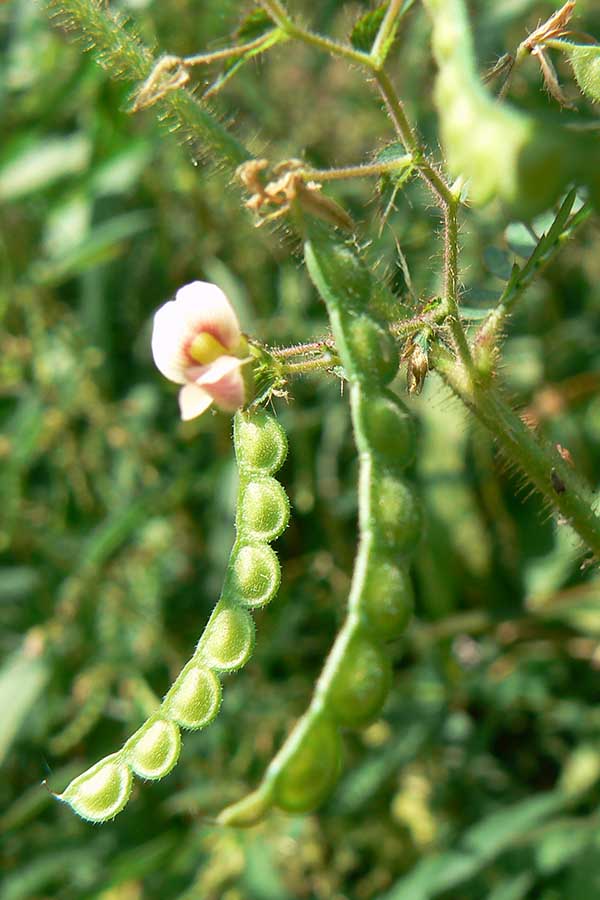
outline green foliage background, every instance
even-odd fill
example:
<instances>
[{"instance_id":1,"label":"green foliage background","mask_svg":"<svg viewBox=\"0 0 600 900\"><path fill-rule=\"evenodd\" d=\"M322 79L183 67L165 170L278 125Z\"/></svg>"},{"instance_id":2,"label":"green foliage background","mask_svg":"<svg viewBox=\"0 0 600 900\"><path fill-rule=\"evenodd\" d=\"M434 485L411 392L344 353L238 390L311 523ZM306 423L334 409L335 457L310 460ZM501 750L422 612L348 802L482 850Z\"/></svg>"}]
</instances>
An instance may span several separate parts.
<instances>
[{"instance_id":1,"label":"green foliage background","mask_svg":"<svg viewBox=\"0 0 600 900\"><path fill-rule=\"evenodd\" d=\"M179 285L196 278L215 281L229 293L249 333L273 345L324 335L327 322L289 236L255 229L236 188L157 125L152 111L127 115L131 86L112 80L48 21L47 10L30 0L0 5L2 140L0 151L0 417L0 762L1 900L42 898L287 900L291 898L417 900L428 898L582 900L600 895L600 708L600 582L594 570L580 571L581 550L496 454L492 443L434 377L412 407L420 428L420 450L413 474L427 506L428 530L416 564L417 616L405 640L395 648L395 687L379 722L346 740L346 770L329 804L312 817L275 815L248 833L214 827L213 814L253 787L295 717L301 713L342 614L355 545L355 468L347 407L336 380L308 376L275 406L289 433L291 453L282 474L293 505L293 523L279 543L284 575L280 598L257 616L258 646L246 670L227 679L222 714L206 731L186 736L180 764L161 784L136 785L131 803L115 821L97 828L81 821L39 785L46 776L53 791L121 743L145 717L190 653L217 596L232 537L235 479L228 417L208 415L184 426L178 419L176 392L154 369L148 348L152 313ZM581 473L597 485L600 466L600 231L597 221L586 228L530 290L511 327L500 377L517 407L527 410L546 434L569 449ZM240 70L214 104L236 129L274 162L302 153L317 167L362 161L393 137L377 100L358 72L292 44ZM439 221L420 185L409 183L379 237L382 211L389 197L352 181L332 190L376 242L380 274L408 296L394 241L403 247L419 297L432 297L439 285ZM147 44L181 55L220 45L248 9L237 2L132 0L111 6L131 12ZM494 206L464 221L462 272L468 305L489 306L527 235ZM416 7L404 23L390 69L431 147L436 147L427 23ZM499 5L479 1L475 9L479 55L485 67L554 8L531 0ZM328 33L345 36L367 4L306 1L305 12ZM548 106L533 65L520 75L514 92L525 105ZM591 0L579 3L580 28L600 36L600 15Z\"/></svg>"}]
</instances>

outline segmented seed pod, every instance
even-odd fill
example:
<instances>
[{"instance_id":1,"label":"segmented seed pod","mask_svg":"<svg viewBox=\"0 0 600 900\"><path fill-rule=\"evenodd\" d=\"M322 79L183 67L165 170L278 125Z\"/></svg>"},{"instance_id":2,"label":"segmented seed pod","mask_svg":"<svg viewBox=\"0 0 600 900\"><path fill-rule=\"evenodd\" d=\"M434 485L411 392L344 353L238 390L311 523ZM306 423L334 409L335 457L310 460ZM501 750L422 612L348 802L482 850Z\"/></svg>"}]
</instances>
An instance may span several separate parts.
<instances>
[{"instance_id":1,"label":"segmented seed pod","mask_svg":"<svg viewBox=\"0 0 600 900\"><path fill-rule=\"evenodd\" d=\"M380 714L391 684L391 663L384 647L387 641L400 637L412 614L413 598L407 562L422 533L421 503L403 473L414 457L416 439L414 426L406 408L386 387L399 368L394 340L370 304L371 279L356 251L319 228L305 247L305 256L311 277L327 307L339 356L350 385L350 402L355 439L359 453L359 546L348 603L348 614L322 670L309 707L270 764L259 790L223 811L218 821L243 826L265 814L271 802L288 812L305 812L316 808L333 789L340 767L340 728L364 726Z\"/></svg>"},{"instance_id":2,"label":"segmented seed pod","mask_svg":"<svg viewBox=\"0 0 600 900\"><path fill-rule=\"evenodd\" d=\"M202 666L192 662L184 668L167 694L163 703L163 708L167 716L183 728L190 730L198 730L209 724L217 715L220 707L222 694L221 683L218 677L212 669L207 666Z\"/></svg>"},{"instance_id":3,"label":"segmented seed pod","mask_svg":"<svg viewBox=\"0 0 600 900\"><path fill-rule=\"evenodd\" d=\"M248 540L255 542L269 542L277 538L282 532L287 524L289 516L289 504L285 492L280 483L270 476L252 478L246 485L242 497L241 508L243 533Z\"/></svg>"},{"instance_id":4,"label":"segmented seed pod","mask_svg":"<svg viewBox=\"0 0 600 900\"><path fill-rule=\"evenodd\" d=\"M438 66L435 95L440 121L441 138L449 168L454 176L463 175L469 182L469 199L476 204L484 204L496 196L504 201L516 216L529 219L550 207L570 182L592 186L597 174L595 138L583 130L567 129L559 118L539 117L496 100L482 84L477 73L473 43L464 0L423 0L432 22L434 55Z\"/></svg>"},{"instance_id":5,"label":"segmented seed pod","mask_svg":"<svg viewBox=\"0 0 600 900\"><path fill-rule=\"evenodd\" d=\"M170 688L156 713L126 742L121 751L106 758L72 781L58 799L67 803L82 817L96 823L115 817L123 808L130 797L133 773L143 779L159 780L170 772L178 760L181 742L180 729L197 730L206 727L217 715L221 701L221 674L235 671L246 663L254 646L254 623L248 609L265 605L273 599L279 587L280 569L276 555L269 545L286 527L289 516L289 504L283 488L272 476L283 463L287 452L286 434L273 416L261 411L255 413L237 412L234 422L234 442L239 470L239 482L236 521L236 539L230 558L222 594L191 658Z\"/></svg>"},{"instance_id":6,"label":"segmented seed pod","mask_svg":"<svg viewBox=\"0 0 600 900\"><path fill-rule=\"evenodd\" d=\"M391 667L389 656L376 640L360 630L352 636L327 692L327 706L337 724L350 727L361 727L372 721L380 712L389 691L391 680Z\"/></svg>"},{"instance_id":7,"label":"segmented seed pod","mask_svg":"<svg viewBox=\"0 0 600 900\"><path fill-rule=\"evenodd\" d=\"M151 780L159 780L169 773L176 764L180 754L181 742L179 727L173 722L162 718L154 721L150 720L126 743L123 749L123 755L136 775L141 778Z\"/></svg>"},{"instance_id":8,"label":"segmented seed pod","mask_svg":"<svg viewBox=\"0 0 600 900\"><path fill-rule=\"evenodd\" d=\"M321 715L313 719L302 731L300 739L296 741L291 753L273 779L272 799L275 804L285 811L297 813L312 811L326 798L337 779L341 764L341 743L338 730L335 725L328 717Z\"/></svg>"},{"instance_id":9,"label":"segmented seed pod","mask_svg":"<svg viewBox=\"0 0 600 900\"><path fill-rule=\"evenodd\" d=\"M367 627L375 632L380 640L394 640L402 635L411 618L414 605L414 597L412 584L406 564L400 563L396 554L390 555L381 548L369 554L362 594L362 607Z\"/></svg>"},{"instance_id":10,"label":"segmented seed pod","mask_svg":"<svg viewBox=\"0 0 600 900\"><path fill-rule=\"evenodd\" d=\"M69 804L80 817L92 822L101 822L114 818L125 806L130 796L132 785L132 773L130 767L123 761L121 753L117 753L107 757L73 780L61 795L56 798Z\"/></svg>"},{"instance_id":11,"label":"segmented seed pod","mask_svg":"<svg viewBox=\"0 0 600 900\"><path fill-rule=\"evenodd\" d=\"M203 638L201 651L198 655L214 670L224 672L236 670L243 666L251 655L254 643L254 623L248 611L238 604L221 602L220 606L206 628Z\"/></svg>"}]
</instances>

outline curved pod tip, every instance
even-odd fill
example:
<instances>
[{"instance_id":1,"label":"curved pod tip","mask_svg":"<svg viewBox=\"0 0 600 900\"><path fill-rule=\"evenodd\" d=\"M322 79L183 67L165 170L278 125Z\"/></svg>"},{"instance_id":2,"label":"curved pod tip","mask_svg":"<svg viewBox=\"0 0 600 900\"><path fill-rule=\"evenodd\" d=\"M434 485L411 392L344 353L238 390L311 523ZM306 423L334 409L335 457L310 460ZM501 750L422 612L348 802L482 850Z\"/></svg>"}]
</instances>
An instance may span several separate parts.
<instances>
[{"instance_id":1,"label":"curved pod tip","mask_svg":"<svg viewBox=\"0 0 600 900\"><path fill-rule=\"evenodd\" d=\"M113 754L98 763L72 781L61 795L55 795L57 799L70 805L78 815L90 822L103 822L113 818L124 808L130 796L132 785L132 773L130 768L122 759L121 754Z\"/></svg>"}]
</instances>

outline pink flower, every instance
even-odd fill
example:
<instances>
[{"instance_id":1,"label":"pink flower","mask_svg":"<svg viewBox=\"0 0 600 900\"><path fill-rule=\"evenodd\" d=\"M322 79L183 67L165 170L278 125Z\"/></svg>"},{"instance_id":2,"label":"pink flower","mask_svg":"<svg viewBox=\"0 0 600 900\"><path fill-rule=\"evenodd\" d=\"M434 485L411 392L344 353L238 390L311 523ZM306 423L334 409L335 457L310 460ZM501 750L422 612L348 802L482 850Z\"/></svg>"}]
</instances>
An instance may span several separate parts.
<instances>
[{"instance_id":1,"label":"pink flower","mask_svg":"<svg viewBox=\"0 0 600 900\"><path fill-rule=\"evenodd\" d=\"M237 317L226 295L214 284L196 281L179 288L174 299L166 303L155 312L152 339L152 351L156 367L171 381L183 385L178 396L182 420L188 420L197 417L213 404L227 411L233 411L242 406L247 398L242 368L249 360L247 342L241 332Z\"/></svg>"}]
</instances>

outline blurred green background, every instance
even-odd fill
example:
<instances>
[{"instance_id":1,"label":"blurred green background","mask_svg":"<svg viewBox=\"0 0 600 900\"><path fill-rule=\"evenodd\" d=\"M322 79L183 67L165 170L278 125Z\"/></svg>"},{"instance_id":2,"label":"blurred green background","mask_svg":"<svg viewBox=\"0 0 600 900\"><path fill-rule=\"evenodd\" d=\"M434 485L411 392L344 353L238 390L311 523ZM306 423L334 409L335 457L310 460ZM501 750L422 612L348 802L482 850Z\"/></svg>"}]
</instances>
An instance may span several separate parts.
<instances>
[{"instance_id":1,"label":"blurred green background","mask_svg":"<svg viewBox=\"0 0 600 900\"><path fill-rule=\"evenodd\" d=\"M0 4L2 142L0 149L0 764L0 900L160 898L164 900L367 900L592 899L600 896L600 581L565 528L559 525L434 376L411 406L419 424L420 450L413 474L427 508L427 532L415 568L418 611L405 640L392 647L396 683L379 722L346 738L346 769L330 802L314 816L275 815L246 833L213 826L215 812L253 787L307 699L343 613L355 545L355 463L346 402L335 379L306 377L275 405L290 437L290 455L282 474L294 508L292 523L278 544L284 575L280 597L257 617L257 649L244 671L226 680L223 710L207 731L185 737L181 761L164 782L137 784L127 809L112 823L92 827L52 800L41 780L54 790L121 743L140 724L187 659L217 597L233 533L235 479L228 418L217 413L183 425L178 418L176 391L154 368L149 351L152 312L182 284L197 278L214 281L229 293L249 334L273 345L324 335L326 316L306 278L293 238L255 227L227 173L213 171L157 123L152 110L131 117L126 111L132 85L115 81L50 21L42 3L13 0ZM552 440L568 447L582 475L597 486L600 472L600 227L590 222L530 290L511 326L499 376L509 396ZM251 147L274 161L301 154L315 166L363 161L394 137L378 101L359 73L302 47L290 45L239 70L214 103ZM403 298L411 296L396 245L406 254L415 295L429 299L439 287L439 219L419 184L408 184L383 224L390 190L352 181L331 191L357 218L385 277ZM231 0L131 0L110 5L130 13L148 45L183 55L222 45L251 7ZM528 235L494 206L464 217L462 271L467 304L484 307L492 303ZM431 148L437 149L427 22L417 4L406 18L389 68ZM551 3L517 0L499 5L481 0L474 8L480 60L485 68L555 8ZM344 38L368 3L290 3L326 32ZM530 106L550 106L533 64L515 79L514 98ZM600 9L592 0L579 3L579 28L600 36ZM568 92L571 74L558 62Z\"/></svg>"}]
</instances>

